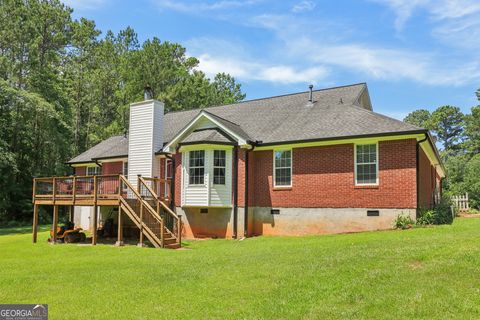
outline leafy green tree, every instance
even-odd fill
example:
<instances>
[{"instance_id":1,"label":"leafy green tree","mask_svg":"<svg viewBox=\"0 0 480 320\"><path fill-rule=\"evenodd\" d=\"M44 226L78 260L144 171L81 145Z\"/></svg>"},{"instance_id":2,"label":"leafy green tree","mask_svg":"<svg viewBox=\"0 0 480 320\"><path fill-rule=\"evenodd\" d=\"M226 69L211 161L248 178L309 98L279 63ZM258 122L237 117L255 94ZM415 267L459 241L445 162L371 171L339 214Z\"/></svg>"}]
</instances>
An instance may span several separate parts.
<instances>
[{"instance_id":1,"label":"leafy green tree","mask_svg":"<svg viewBox=\"0 0 480 320\"><path fill-rule=\"evenodd\" d=\"M475 208L480 209L480 154L477 154L468 162L466 168L465 173L465 177L464 179L466 187L465 189L469 192L469 196L471 201L470 205Z\"/></svg>"},{"instance_id":2,"label":"leafy green tree","mask_svg":"<svg viewBox=\"0 0 480 320\"><path fill-rule=\"evenodd\" d=\"M431 117L431 115L429 111L424 109L420 109L414 111L410 113L405 117L403 121L405 122L419 127L428 129L429 123L429 121Z\"/></svg>"},{"instance_id":3,"label":"leafy green tree","mask_svg":"<svg viewBox=\"0 0 480 320\"><path fill-rule=\"evenodd\" d=\"M448 105L437 108L432 114L427 123L427 127L433 130L438 140L442 145L444 150L457 150L464 137L464 116L458 107L448 106Z\"/></svg>"},{"instance_id":4,"label":"leafy green tree","mask_svg":"<svg viewBox=\"0 0 480 320\"><path fill-rule=\"evenodd\" d=\"M211 84L213 91L212 96L212 100L209 105L216 105L231 104L242 100L247 96L241 92L241 85L237 83L233 77L228 74L224 73L220 73L215 76L213 83Z\"/></svg>"},{"instance_id":5,"label":"leafy green tree","mask_svg":"<svg viewBox=\"0 0 480 320\"><path fill-rule=\"evenodd\" d=\"M63 121L60 113L55 110L55 106L44 99L38 94L11 87L6 81L0 79L0 171L2 179L0 179L0 217L8 215L18 220L30 218L31 211L31 192L32 176L60 174L65 171L64 161L69 155L68 136L62 135L68 125Z\"/></svg>"},{"instance_id":6,"label":"leafy green tree","mask_svg":"<svg viewBox=\"0 0 480 320\"><path fill-rule=\"evenodd\" d=\"M480 106L476 106L471 108L471 113L465 117L465 133L467 138L466 143L467 150L471 155L480 154Z\"/></svg>"},{"instance_id":7,"label":"leafy green tree","mask_svg":"<svg viewBox=\"0 0 480 320\"><path fill-rule=\"evenodd\" d=\"M196 70L199 62L196 58L187 56L185 48L178 44L153 38L140 45L135 31L130 26L116 34L109 30L103 38L94 21L82 18L72 21L72 10L57 0L0 0L0 177L0 221L30 219L32 176L45 176L68 173L68 169L63 163L109 136L122 133L127 129L129 104L142 99L144 86L152 86L156 98L165 102L167 111L206 107L240 101L245 97L234 78L226 74L219 74L212 80L206 78L203 72Z\"/></svg>"}]
</instances>

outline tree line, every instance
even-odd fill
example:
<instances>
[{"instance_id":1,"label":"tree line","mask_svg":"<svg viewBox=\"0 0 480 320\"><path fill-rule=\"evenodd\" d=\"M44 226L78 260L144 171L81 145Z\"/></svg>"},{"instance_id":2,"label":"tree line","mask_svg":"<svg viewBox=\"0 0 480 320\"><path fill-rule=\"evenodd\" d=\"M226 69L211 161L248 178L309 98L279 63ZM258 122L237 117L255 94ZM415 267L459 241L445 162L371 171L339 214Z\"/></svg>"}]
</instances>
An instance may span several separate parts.
<instances>
[{"instance_id":1,"label":"tree line","mask_svg":"<svg viewBox=\"0 0 480 320\"><path fill-rule=\"evenodd\" d=\"M468 114L463 114L459 108L454 106L446 105L438 108L432 112L424 109L419 109L408 114L404 121L411 124L428 129L433 133L446 169L447 176L443 183L445 193L450 196L463 194L468 192L470 197L470 206L480 210L480 106L473 106ZM478 99L480 100L480 88L476 93Z\"/></svg>"},{"instance_id":2,"label":"tree line","mask_svg":"<svg viewBox=\"0 0 480 320\"><path fill-rule=\"evenodd\" d=\"M142 100L144 86L150 86L156 99L165 102L165 112L239 102L245 98L240 85L229 74L221 73L210 79L202 72L197 69L199 62L197 58L186 55L186 48L177 43L162 41L155 37L140 44L136 33L130 26L115 34L111 30L104 33L97 29L94 21L84 18L72 19L73 10L57 0L0 0L0 225L10 221L28 221L31 217L32 176L62 175L69 172L66 161L112 135L121 134L128 129L128 107L131 102Z\"/></svg>"}]
</instances>

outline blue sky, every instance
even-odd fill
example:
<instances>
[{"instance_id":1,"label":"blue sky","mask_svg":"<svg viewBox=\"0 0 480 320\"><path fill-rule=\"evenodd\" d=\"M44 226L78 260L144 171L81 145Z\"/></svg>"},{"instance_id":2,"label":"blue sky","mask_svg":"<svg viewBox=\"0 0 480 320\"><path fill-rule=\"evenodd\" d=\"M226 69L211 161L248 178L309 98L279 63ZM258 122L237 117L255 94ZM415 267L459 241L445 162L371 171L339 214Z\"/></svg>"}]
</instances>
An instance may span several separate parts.
<instances>
[{"instance_id":1,"label":"blue sky","mask_svg":"<svg viewBox=\"0 0 480 320\"><path fill-rule=\"evenodd\" d=\"M139 0L135 1L93 0L64 0L74 11L74 18L84 17L94 20L100 30L116 32L128 26L135 28L141 41L157 36L163 41L178 42L187 48L188 54L200 58L199 68L211 77L218 72L228 72L238 80L249 99L307 90L308 84L313 83L318 88L362 82L367 82L374 110L401 119L410 111L421 108L432 110L441 105L448 104L458 106L465 112L478 103L474 92L480 87L480 4L479 0L353 0L322 1L296 0L289 1L271 0L201 0L197 1L175 0Z\"/></svg>"}]
</instances>

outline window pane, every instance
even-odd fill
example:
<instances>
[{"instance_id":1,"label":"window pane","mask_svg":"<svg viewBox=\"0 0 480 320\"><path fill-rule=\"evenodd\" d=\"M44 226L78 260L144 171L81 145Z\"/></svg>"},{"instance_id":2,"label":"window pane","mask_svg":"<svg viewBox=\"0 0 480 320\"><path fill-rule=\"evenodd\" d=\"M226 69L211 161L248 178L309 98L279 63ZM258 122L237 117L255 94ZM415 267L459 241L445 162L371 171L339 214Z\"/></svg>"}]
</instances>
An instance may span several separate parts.
<instances>
[{"instance_id":1,"label":"window pane","mask_svg":"<svg viewBox=\"0 0 480 320\"><path fill-rule=\"evenodd\" d=\"M275 168L275 186L287 186L291 185L291 169L292 165L291 158L291 150L287 150L283 151L276 151L275 154L274 164Z\"/></svg>"},{"instance_id":2,"label":"window pane","mask_svg":"<svg viewBox=\"0 0 480 320\"><path fill-rule=\"evenodd\" d=\"M226 157L226 152L223 150L215 150L214 153L214 166L219 167L225 167Z\"/></svg>"},{"instance_id":3,"label":"window pane","mask_svg":"<svg viewBox=\"0 0 480 320\"><path fill-rule=\"evenodd\" d=\"M357 167L356 169L357 173L356 180L358 184L373 184L377 183L377 148L376 144L370 144L366 145L356 145L356 153Z\"/></svg>"},{"instance_id":4,"label":"window pane","mask_svg":"<svg viewBox=\"0 0 480 320\"><path fill-rule=\"evenodd\" d=\"M225 168L214 168L214 184L219 184L224 185L225 183Z\"/></svg>"},{"instance_id":5,"label":"window pane","mask_svg":"<svg viewBox=\"0 0 480 320\"><path fill-rule=\"evenodd\" d=\"M190 151L189 154L190 159L189 160L189 183L192 184L204 184L204 166L205 154L203 150L198 150L200 151Z\"/></svg>"},{"instance_id":6,"label":"window pane","mask_svg":"<svg viewBox=\"0 0 480 320\"><path fill-rule=\"evenodd\" d=\"M216 184L224 185L225 184L225 180L226 168L225 170L226 162L226 151L224 150L214 150L214 164L213 162L214 170L214 174L213 183Z\"/></svg>"},{"instance_id":7,"label":"window pane","mask_svg":"<svg viewBox=\"0 0 480 320\"><path fill-rule=\"evenodd\" d=\"M279 169L276 169L275 172L275 185L289 185L291 184L291 180L290 169L288 168L281 169L283 168Z\"/></svg>"}]
</instances>

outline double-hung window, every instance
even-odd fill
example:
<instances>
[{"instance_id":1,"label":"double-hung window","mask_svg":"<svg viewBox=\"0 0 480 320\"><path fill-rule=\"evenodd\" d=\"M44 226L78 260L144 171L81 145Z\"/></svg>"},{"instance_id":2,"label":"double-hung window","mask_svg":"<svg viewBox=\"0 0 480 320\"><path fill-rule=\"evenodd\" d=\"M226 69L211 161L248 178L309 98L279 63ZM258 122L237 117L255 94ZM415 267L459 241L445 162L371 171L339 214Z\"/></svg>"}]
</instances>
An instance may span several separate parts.
<instances>
[{"instance_id":1,"label":"double-hung window","mask_svg":"<svg viewBox=\"0 0 480 320\"><path fill-rule=\"evenodd\" d=\"M355 185L374 185L378 184L378 144L363 144L355 145Z\"/></svg>"},{"instance_id":2,"label":"double-hung window","mask_svg":"<svg viewBox=\"0 0 480 320\"><path fill-rule=\"evenodd\" d=\"M213 173L213 184L220 185L225 185L226 157L226 151L224 150L214 150Z\"/></svg>"},{"instance_id":3,"label":"double-hung window","mask_svg":"<svg viewBox=\"0 0 480 320\"><path fill-rule=\"evenodd\" d=\"M290 187L292 184L292 150L278 150L274 152L274 187Z\"/></svg>"},{"instance_id":4,"label":"double-hung window","mask_svg":"<svg viewBox=\"0 0 480 320\"><path fill-rule=\"evenodd\" d=\"M97 166L93 166L91 167L87 167L86 173L88 177L89 176L101 175L101 167Z\"/></svg>"},{"instance_id":5,"label":"double-hung window","mask_svg":"<svg viewBox=\"0 0 480 320\"><path fill-rule=\"evenodd\" d=\"M195 151L189 151L189 185L200 185L204 184L205 162L205 150L199 150Z\"/></svg>"}]
</instances>

